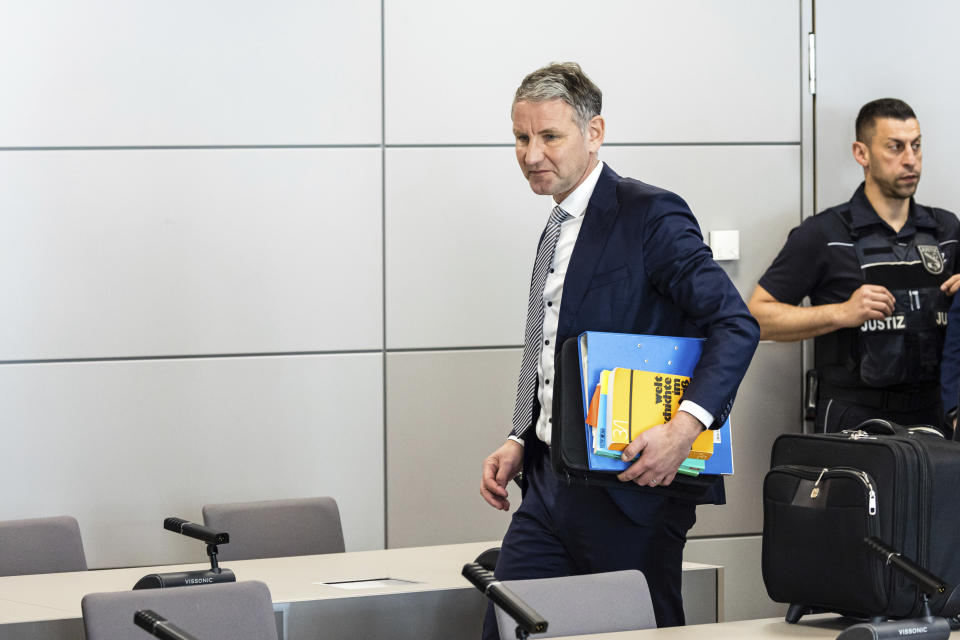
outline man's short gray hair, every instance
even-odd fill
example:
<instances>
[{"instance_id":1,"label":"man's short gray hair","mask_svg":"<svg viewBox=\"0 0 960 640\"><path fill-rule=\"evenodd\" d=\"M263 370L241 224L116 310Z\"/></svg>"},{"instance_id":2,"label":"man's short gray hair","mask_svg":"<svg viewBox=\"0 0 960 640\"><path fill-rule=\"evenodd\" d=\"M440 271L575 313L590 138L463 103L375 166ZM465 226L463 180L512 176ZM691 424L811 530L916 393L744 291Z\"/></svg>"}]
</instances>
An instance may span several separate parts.
<instances>
[{"instance_id":1,"label":"man's short gray hair","mask_svg":"<svg viewBox=\"0 0 960 640\"><path fill-rule=\"evenodd\" d=\"M525 77L516 91L513 104L521 101L540 102L561 99L573 108L575 121L581 130L585 132L589 123L593 117L600 115L602 104L602 92L586 75L575 61L574 62L552 63L533 72Z\"/></svg>"}]
</instances>

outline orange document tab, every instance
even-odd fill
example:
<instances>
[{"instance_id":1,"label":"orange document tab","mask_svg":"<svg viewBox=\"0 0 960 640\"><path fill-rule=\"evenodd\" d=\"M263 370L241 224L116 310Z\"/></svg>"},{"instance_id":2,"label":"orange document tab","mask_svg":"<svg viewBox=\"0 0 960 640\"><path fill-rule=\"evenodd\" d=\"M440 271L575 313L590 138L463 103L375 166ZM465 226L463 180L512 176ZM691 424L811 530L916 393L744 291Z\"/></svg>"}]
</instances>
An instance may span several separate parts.
<instances>
[{"instance_id":1,"label":"orange document tab","mask_svg":"<svg viewBox=\"0 0 960 640\"><path fill-rule=\"evenodd\" d=\"M601 389L601 385L598 384L594 392L589 408L587 419L587 424L593 427L597 427L597 421L599 405L599 401Z\"/></svg>"}]
</instances>

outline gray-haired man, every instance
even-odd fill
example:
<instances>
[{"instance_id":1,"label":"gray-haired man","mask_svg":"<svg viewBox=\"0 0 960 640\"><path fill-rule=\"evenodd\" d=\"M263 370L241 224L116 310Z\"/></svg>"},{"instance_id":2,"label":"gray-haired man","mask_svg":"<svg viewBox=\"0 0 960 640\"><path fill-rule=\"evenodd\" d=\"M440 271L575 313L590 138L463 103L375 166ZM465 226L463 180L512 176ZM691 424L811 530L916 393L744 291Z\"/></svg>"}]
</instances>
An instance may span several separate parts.
<instances>
[{"instance_id":1,"label":"gray-haired man","mask_svg":"<svg viewBox=\"0 0 960 640\"><path fill-rule=\"evenodd\" d=\"M680 586L682 553L687 532L695 520L695 503L650 492L571 486L555 475L549 463L555 347L586 330L705 337L704 350L676 415L669 423L646 431L624 449L625 461L642 455L618 477L622 482L652 487L671 484L695 437L706 428L720 428L728 415L734 396L758 342L759 329L730 280L716 264L686 203L673 193L618 175L597 158L605 134L600 91L575 63L551 64L525 77L514 98L512 117L518 162L534 193L553 196L553 209L538 248L531 288L525 345L512 432L507 441L483 462L481 494L493 508L509 509L507 484L524 468L524 498L503 541L495 575L501 579L537 578L628 569L643 570L649 584L659 627L684 624ZM723 487L719 481L702 502L723 503ZM496 638L496 626L489 613L483 637Z\"/></svg>"}]
</instances>

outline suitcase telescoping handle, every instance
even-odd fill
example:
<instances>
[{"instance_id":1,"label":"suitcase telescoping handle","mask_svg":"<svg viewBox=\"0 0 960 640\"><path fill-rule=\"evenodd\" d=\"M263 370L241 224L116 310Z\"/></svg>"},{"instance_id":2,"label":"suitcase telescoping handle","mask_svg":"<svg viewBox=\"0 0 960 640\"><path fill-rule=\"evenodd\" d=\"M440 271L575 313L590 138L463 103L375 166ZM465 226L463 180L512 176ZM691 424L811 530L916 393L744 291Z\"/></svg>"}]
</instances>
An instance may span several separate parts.
<instances>
[{"instance_id":1,"label":"suitcase telescoping handle","mask_svg":"<svg viewBox=\"0 0 960 640\"><path fill-rule=\"evenodd\" d=\"M815 421L817 413L818 393L818 371L815 369L811 369L806 372L805 381L804 419L808 421Z\"/></svg>"}]
</instances>

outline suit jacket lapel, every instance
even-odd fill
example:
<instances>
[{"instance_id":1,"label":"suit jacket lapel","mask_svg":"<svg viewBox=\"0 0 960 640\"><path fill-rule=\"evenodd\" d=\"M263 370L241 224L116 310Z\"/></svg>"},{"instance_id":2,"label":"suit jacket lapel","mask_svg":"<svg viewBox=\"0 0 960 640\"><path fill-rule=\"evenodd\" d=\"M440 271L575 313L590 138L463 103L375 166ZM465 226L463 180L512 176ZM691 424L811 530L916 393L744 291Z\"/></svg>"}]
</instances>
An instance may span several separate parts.
<instances>
[{"instance_id":1,"label":"suit jacket lapel","mask_svg":"<svg viewBox=\"0 0 960 640\"><path fill-rule=\"evenodd\" d=\"M620 177L605 164L587 207L568 267L564 283L558 328L558 336L567 337L603 252L614 224L618 210L616 192Z\"/></svg>"}]
</instances>

